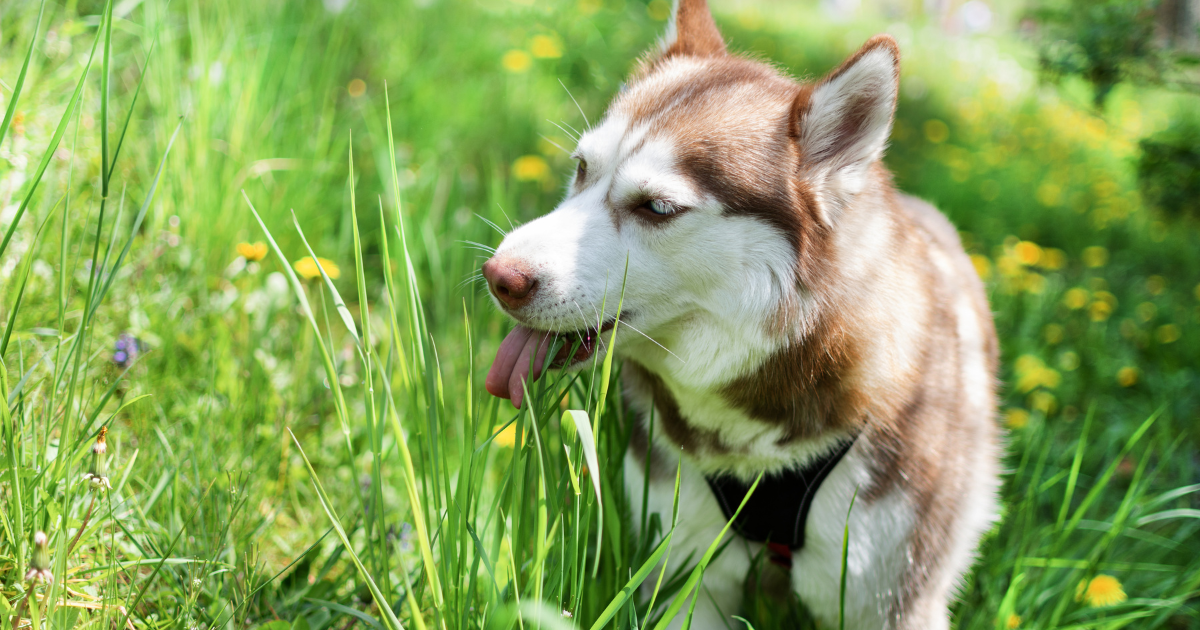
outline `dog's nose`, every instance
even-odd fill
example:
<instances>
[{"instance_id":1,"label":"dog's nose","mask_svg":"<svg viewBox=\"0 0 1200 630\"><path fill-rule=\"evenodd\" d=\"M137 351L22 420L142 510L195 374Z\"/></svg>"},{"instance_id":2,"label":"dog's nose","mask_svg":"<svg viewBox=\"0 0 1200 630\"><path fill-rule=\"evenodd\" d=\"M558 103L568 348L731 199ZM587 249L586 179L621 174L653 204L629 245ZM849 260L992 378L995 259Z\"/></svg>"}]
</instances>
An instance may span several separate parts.
<instances>
[{"instance_id":1,"label":"dog's nose","mask_svg":"<svg viewBox=\"0 0 1200 630\"><path fill-rule=\"evenodd\" d=\"M482 272L492 294L509 309L516 309L522 307L530 301L536 290L537 282L532 273L522 264L503 257L493 257L483 264Z\"/></svg>"}]
</instances>

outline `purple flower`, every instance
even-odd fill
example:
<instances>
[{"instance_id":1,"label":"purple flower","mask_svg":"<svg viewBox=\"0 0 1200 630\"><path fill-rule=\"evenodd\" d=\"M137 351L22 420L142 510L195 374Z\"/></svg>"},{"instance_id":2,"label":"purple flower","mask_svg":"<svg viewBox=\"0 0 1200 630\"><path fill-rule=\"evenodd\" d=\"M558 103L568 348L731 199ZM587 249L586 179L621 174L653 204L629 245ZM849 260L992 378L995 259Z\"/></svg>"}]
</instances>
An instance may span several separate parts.
<instances>
[{"instance_id":1,"label":"purple flower","mask_svg":"<svg viewBox=\"0 0 1200 630\"><path fill-rule=\"evenodd\" d=\"M137 360L138 356L145 350L145 345L142 341L127 333L122 333L115 342L115 348L112 360L117 366L123 368L127 367Z\"/></svg>"}]
</instances>

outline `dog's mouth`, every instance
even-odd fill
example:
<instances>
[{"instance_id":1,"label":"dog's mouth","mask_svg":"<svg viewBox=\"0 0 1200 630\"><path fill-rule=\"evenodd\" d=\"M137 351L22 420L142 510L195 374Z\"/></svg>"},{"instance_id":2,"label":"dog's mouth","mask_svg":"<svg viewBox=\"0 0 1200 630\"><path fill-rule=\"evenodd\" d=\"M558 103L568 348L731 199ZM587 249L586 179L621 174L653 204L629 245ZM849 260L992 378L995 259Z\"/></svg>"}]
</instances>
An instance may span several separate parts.
<instances>
[{"instance_id":1,"label":"dog's mouth","mask_svg":"<svg viewBox=\"0 0 1200 630\"><path fill-rule=\"evenodd\" d=\"M562 332L538 330L522 325L516 326L506 337L502 343L486 379L486 390L497 397L510 399L515 407L520 408L524 395L523 383L531 382L541 376L546 369L570 367L591 359L602 342L601 335L611 330L617 321L613 318L606 321L603 325L569 332ZM556 352L547 363L547 353L557 346Z\"/></svg>"}]
</instances>

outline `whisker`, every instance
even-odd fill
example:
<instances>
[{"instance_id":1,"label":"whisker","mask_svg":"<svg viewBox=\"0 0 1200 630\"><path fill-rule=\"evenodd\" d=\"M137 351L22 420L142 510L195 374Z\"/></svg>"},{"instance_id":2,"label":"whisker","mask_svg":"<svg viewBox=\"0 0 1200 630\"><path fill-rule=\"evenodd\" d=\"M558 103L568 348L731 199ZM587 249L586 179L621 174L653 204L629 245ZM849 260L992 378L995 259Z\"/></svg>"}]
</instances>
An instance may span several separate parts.
<instances>
[{"instance_id":1,"label":"whisker","mask_svg":"<svg viewBox=\"0 0 1200 630\"><path fill-rule=\"evenodd\" d=\"M569 155L571 152L561 146L545 135L540 133L539 135L542 139L551 144L560 150Z\"/></svg>"},{"instance_id":2,"label":"whisker","mask_svg":"<svg viewBox=\"0 0 1200 630\"><path fill-rule=\"evenodd\" d=\"M578 130L568 123L564 121L562 121L565 125L573 131L578 137L582 137L582 133Z\"/></svg>"},{"instance_id":3,"label":"whisker","mask_svg":"<svg viewBox=\"0 0 1200 630\"><path fill-rule=\"evenodd\" d=\"M497 231L502 237L508 234L496 224L485 217L477 213L472 213L477 217L483 221Z\"/></svg>"},{"instance_id":4,"label":"whisker","mask_svg":"<svg viewBox=\"0 0 1200 630\"><path fill-rule=\"evenodd\" d=\"M590 128L591 126L587 116L582 109L573 95L564 83L559 79L559 83L567 93L576 106L581 115L584 119L586 124Z\"/></svg>"},{"instance_id":5,"label":"whisker","mask_svg":"<svg viewBox=\"0 0 1200 630\"><path fill-rule=\"evenodd\" d=\"M627 322L623 321L622 320L621 325L628 328L641 335L654 344L678 360L686 364L686 361L674 353L645 333L641 331Z\"/></svg>"},{"instance_id":6,"label":"whisker","mask_svg":"<svg viewBox=\"0 0 1200 630\"><path fill-rule=\"evenodd\" d=\"M547 119L547 121L554 125L567 136L571 137L574 141L578 142L580 138L579 138L577 130L574 134L568 130L558 123L551 120Z\"/></svg>"},{"instance_id":7,"label":"whisker","mask_svg":"<svg viewBox=\"0 0 1200 630\"><path fill-rule=\"evenodd\" d=\"M468 285L484 280L482 273L476 270L475 272L471 273L466 277L457 285L456 290L462 289ZM486 281L482 284L486 285Z\"/></svg>"},{"instance_id":8,"label":"whisker","mask_svg":"<svg viewBox=\"0 0 1200 630\"><path fill-rule=\"evenodd\" d=\"M510 225L510 231L515 230L515 226L510 218L507 214L503 207L497 202L497 206L505 217Z\"/></svg>"},{"instance_id":9,"label":"whisker","mask_svg":"<svg viewBox=\"0 0 1200 630\"><path fill-rule=\"evenodd\" d=\"M493 254L496 252L496 248L477 242L468 240L458 240L457 243L464 245L470 248Z\"/></svg>"}]
</instances>

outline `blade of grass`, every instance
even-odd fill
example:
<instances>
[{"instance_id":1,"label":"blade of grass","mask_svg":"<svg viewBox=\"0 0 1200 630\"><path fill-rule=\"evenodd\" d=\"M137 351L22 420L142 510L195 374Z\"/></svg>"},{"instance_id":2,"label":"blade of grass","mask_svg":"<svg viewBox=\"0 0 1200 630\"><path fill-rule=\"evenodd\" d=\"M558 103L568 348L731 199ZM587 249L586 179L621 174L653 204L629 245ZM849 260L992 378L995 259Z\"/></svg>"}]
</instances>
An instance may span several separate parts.
<instances>
[{"instance_id":1,"label":"blade of grass","mask_svg":"<svg viewBox=\"0 0 1200 630\"><path fill-rule=\"evenodd\" d=\"M54 215L53 209L41 223L33 236L33 240L25 254L25 259L14 301L10 310L9 319L2 338L0 338L0 357L5 356L16 322L16 318L21 307L33 262L36 258L39 248L42 231ZM59 203L64 202L61 197Z\"/></svg>"},{"instance_id":2,"label":"blade of grass","mask_svg":"<svg viewBox=\"0 0 1200 630\"><path fill-rule=\"evenodd\" d=\"M27 73L33 54L35 46L39 39L40 27L43 17L46 4L46 0L42 0L27 52L17 79L13 87L13 91L9 98L9 102L3 120L0 124L0 142L2 142L6 135L15 114L16 108L20 98Z\"/></svg>"},{"instance_id":3,"label":"blade of grass","mask_svg":"<svg viewBox=\"0 0 1200 630\"><path fill-rule=\"evenodd\" d=\"M847 512L843 535L841 561L840 574L839 597L839 630L844 630L845 626L845 605L847 582L848 550L848 546L850 526L850 518L856 499L859 488L856 486L850 503Z\"/></svg>"},{"instance_id":4,"label":"blade of grass","mask_svg":"<svg viewBox=\"0 0 1200 630\"><path fill-rule=\"evenodd\" d=\"M670 623L686 603L690 596L698 597L701 580L705 569L716 553L728 531L758 486L763 476L760 472L735 512L725 525L718 536L710 545L698 564L693 570L671 604L655 626L653 630L665 630Z\"/></svg>"},{"instance_id":5,"label":"blade of grass","mask_svg":"<svg viewBox=\"0 0 1200 630\"><path fill-rule=\"evenodd\" d=\"M378 608L384 613L383 618L384 625L390 630L403 630L403 626L396 617L387 598L382 593L357 555L336 514L317 475L298 440L289 427L288 432L297 448L305 464L311 481L317 493L321 506L330 520L334 530L368 588Z\"/></svg>"},{"instance_id":6,"label":"blade of grass","mask_svg":"<svg viewBox=\"0 0 1200 630\"><path fill-rule=\"evenodd\" d=\"M29 205L58 146L79 101L98 46L102 38L99 31L94 41L82 74L49 143L35 174L29 179L30 187L13 217L9 227L0 243L0 258L4 254L21 220ZM107 5L106 13L111 12L111 0Z\"/></svg>"}]
</instances>

